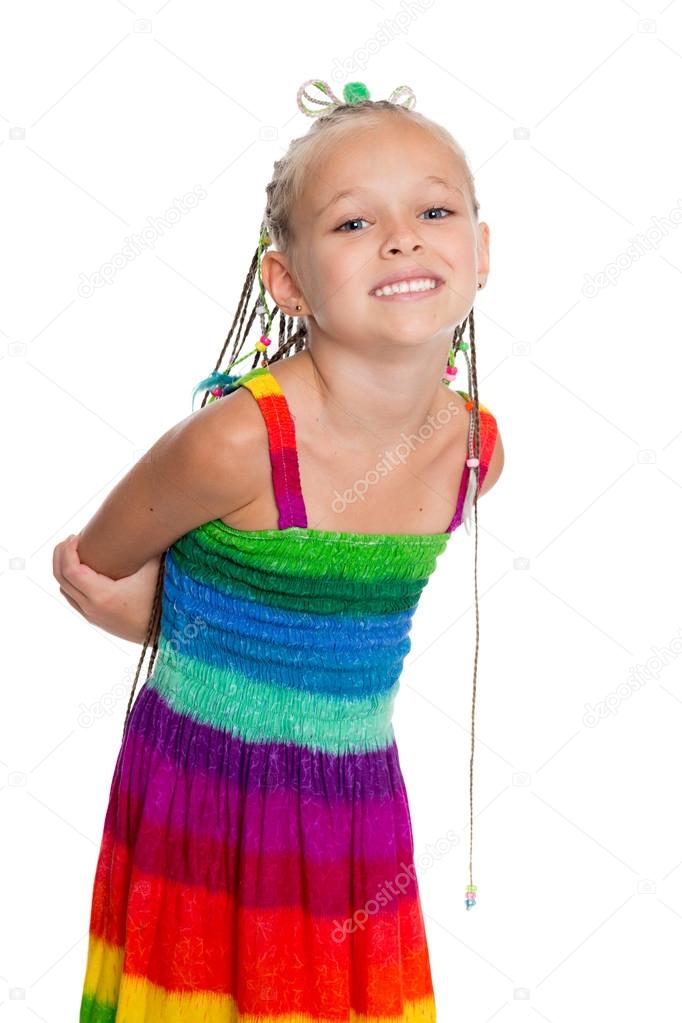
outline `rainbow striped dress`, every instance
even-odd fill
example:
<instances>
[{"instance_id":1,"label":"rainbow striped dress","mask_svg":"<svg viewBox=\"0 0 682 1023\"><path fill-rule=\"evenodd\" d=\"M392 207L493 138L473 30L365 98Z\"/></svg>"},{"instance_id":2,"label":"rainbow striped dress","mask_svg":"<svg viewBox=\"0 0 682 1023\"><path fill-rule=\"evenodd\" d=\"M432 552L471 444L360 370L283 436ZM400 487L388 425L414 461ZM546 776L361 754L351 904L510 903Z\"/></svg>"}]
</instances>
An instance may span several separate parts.
<instances>
[{"instance_id":1,"label":"rainbow striped dress","mask_svg":"<svg viewBox=\"0 0 682 1023\"><path fill-rule=\"evenodd\" d=\"M466 477L464 466L455 515L447 531L439 534L366 534L309 529L300 483L294 424L284 395L268 367L258 367L238 379L255 397L267 427L279 528L244 532L215 519L182 536L167 550L158 649L153 671L133 702L114 770L94 883L80 1023L404 1023L437 1019L424 922L415 870L411 818L392 725L392 714L415 607L438 558L461 519ZM495 419L481 404L481 482L495 443Z\"/></svg>"}]
</instances>

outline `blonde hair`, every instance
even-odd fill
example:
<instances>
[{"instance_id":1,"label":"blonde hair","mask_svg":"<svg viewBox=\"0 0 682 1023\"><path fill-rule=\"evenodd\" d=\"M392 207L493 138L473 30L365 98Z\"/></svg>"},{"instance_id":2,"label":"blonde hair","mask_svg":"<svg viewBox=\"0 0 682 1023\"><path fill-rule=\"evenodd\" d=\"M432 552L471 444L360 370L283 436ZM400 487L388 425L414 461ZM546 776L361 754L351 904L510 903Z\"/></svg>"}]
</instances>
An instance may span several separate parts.
<instances>
[{"instance_id":1,"label":"blonde hair","mask_svg":"<svg viewBox=\"0 0 682 1023\"><path fill-rule=\"evenodd\" d=\"M356 103L339 105L327 113L317 117L306 134L292 140L284 156L275 162L273 177L266 187L267 202L263 223L277 249L295 259L295 238L293 220L293 210L304 192L306 181L330 150L352 132L369 131L381 125L387 117L404 120L428 131L446 147L462 165L474 215L477 219L480 207L476 195L474 181L465 152L446 128L422 114L399 104L386 100L364 100Z\"/></svg>"}]
</instances>

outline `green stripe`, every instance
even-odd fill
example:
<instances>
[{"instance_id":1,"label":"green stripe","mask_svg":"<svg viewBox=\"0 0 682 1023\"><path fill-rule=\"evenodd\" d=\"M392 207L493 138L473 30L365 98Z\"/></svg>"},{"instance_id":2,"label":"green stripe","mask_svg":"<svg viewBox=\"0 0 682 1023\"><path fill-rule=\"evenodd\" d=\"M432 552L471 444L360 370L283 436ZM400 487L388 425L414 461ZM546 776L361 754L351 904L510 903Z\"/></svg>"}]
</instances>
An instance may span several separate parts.
<instances>
[{"instance_id":1,"label":"green stripe","mask_svg":"<svg viewBox=\"0 0 682 1023\"><path fill-rule=\"evenodd\" d=\"M288 743L313 747L329 753L356 752L384 748L393 741L392 713L399 682L384 694L349 700L339 696L329 697L305 690L251 679L229 669L201 663L200 675L195 674L197 662L174 651L161 635L153 673L145 685L157 691L175 712L186 715L198 722L240 736L246 741Z\"/></svg>"},{"instance_id":2,"label":"green stripe","mask_svg":"<svg viewBox=\"0 0 682 1023\"><path fill-rule=\"evenodd\" d=\"M414 608L441 552L445 549L450 533L432 536L356 534L351 543L346 535L310 532L304 527L292 527L286 530L237 531L217 520L202 525L179 539L173 546L173 555L182 571L197 581L251 600L257 599L266 605L322 613L339 613L350 616L396 612ZM356 535L363 538L358 545Z\"/></svg>"},{"instance_id":3,"label":"green stripe","mask_svg":"<svg viewBox=\"0 0 682 1023\"><path fill-rule=\"evenodd\" d=\"M83 995L80 1010L79 1023L114 1023L117 1011L117 1006L106 1003L98 1002L94 995Z\"/></svg>"}]
</instances>

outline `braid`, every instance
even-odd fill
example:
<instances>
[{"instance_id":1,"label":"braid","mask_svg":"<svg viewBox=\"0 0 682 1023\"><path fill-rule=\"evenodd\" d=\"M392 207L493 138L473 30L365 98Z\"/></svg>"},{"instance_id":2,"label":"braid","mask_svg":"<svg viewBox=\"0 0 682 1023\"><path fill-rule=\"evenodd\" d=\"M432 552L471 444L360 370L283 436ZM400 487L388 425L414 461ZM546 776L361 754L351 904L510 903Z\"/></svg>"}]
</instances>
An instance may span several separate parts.
<instances>
[{"instance_id":1,"label":"braid","mask_svg":"<svg viewBox=\"0 0 682 1023\"><path fill-rule=\"evenodd\" d=\"M254 307L247 323L246 330L242 330L248 306L248 301L256 275L258 262L258 247L255 252L248 270L242 290L234 320L218 357L215 367L216 372L223 361L224 355L241 314L238 331L234 343L229 363L232 364L240 353L256 314ZM206 403L210 391L206 390L201 405L202 409ZM241 343L238 342L241 334Z\"/></svg>"},{"instance_id":2,"label":"braid","mask_svg":"<svg viewBox=\"0 0 682 1023\"><path fill-rule=\"evenodd\" d=\"M469 773L470 832L469 855L469 887L467 891L467 909L471 900L474 904L476 888L473 883L472 871L473 853L473 775L475 732L475 712L479 641L478 565L478 484L477 486L473 504L474 526L474 587L475 609L475 646L473 670L473 684L471 718L471 739ZM480 484L480 418L476 362L474 315L473 306L468 316L470 348L467 361L468 365L472 404L472 444L473 454L479 461L476 483ZM467 321L462 323L462 335Z\"/></svg>"},{"instance_id":3,"label":"braid","mask_svg":"<svg viewBox=\"0 0 682 1023\"><path fill-rule=\"evenodd\" d=\"M161 597L163 586L164 573L167 550L161 555L154 598L150 620L136 672L126 712L123 731L124 736L127 725L134 694L144 659L150 640L153 644L152 654L149 662L146 680L150 678L156 657L160 632L161 610Z\"/></svg>"},{"instance_id":4,"label":"braid","mask_svg":"<svg viewBox=\"0 0 682 1023\"><path fill-rule=\"evenodd\" d=\"M249 301L256 276L258 260L258 248L249 266L233 322L216 362L216 372L223 361L227 347L237 326L237 334L233 343L229 364L232 365L240 354L257 313L257 305L253 307L246 321ZM162 612L162 597L167 549L161 556L150 620L136 672L126 712L123 731L125 733L137 684L148 647L152 643L152 654L149 661L146 679L150 678L158 649ZM305 348L308 335L306 326L303 321L294 333L294 318L288 317L275 305L273 315L279 314L279 342L277 350L267 362L274 362ZM206 389L201 406L203 408L211 391ZM259 353L255 352L254 368L258 361Z\"/></svg>"}]
</instances>

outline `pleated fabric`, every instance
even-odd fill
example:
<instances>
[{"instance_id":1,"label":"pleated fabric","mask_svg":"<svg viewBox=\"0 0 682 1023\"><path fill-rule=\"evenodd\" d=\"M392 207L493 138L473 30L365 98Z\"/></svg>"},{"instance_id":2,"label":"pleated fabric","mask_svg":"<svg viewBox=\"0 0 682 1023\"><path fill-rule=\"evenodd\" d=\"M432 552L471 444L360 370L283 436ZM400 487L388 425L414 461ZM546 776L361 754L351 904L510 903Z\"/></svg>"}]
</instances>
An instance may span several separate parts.
<instances>
[{"instance_id":1,"label":"pleated fabric","mask_svg":"<svg viewBox=\"0 0 682 1023\"><path fill-rule=\"evenodd\" d=\"M453 530L437 534L355 534L308 529L300 486L293 420L274 376L260 368L240 378L257 400L267 425L280 529L240 531L217 518L184 535L167 551L158 652L152 672L132 706L114 770L94 883L80 1023L414 1023L437 1018L416 870L410 813L392 725L392 714L417 602Z\"/></svg>"}]
</instances>

